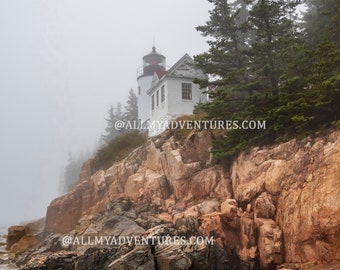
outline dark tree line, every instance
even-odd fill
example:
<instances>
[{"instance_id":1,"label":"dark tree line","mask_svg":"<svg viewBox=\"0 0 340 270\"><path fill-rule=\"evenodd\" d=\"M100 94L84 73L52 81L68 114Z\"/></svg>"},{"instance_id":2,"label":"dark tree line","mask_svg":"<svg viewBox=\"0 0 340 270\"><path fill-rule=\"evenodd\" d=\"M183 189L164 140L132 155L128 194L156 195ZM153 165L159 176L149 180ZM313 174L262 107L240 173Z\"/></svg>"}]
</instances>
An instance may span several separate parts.
<instances>
[{"instance_id":1,"label":"dark tree line","mask_svg":"<svg viewBox=\"0 0 340 270\"><path fill-rule=\"evenodd\" d=\"M309 135L324 127L339 126L340 122L340 76L339 72L340 62L340 36L339 32L340 18L340 3L336 0L238 0L234 1L220 0L207 0L213 4L213 9L209 11L210 17L206 24L195 28L204 36L209 37L209 50L194 57L196 63L209 77L209 81L196 81L203 87L211 85L214 90L209 94L213 101L202 106L209 119L252 120L267 120L267 130L233 130L214 134L213 149L216 159L222 162L229 162L236 154L254 144L264 144L287 140L293 137ZM303 16L298 17L297 8L302 2L308 7Z\"/></svg>"}]
</instances>

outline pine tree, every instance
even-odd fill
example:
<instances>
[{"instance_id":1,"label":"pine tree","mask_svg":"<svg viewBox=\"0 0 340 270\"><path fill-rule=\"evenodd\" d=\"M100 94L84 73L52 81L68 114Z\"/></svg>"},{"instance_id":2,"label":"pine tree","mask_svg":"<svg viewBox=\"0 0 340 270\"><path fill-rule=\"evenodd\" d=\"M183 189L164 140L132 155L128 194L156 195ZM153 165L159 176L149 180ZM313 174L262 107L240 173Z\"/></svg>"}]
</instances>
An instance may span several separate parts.
<instances>
[{"instance_id":1,"label":"pine tree","mask_svg":"<svg viewBox=\"0 0 340 270\"><path fill-rule=\"evenodd\" d=\"M138 119L138 110L137 97L133 90L134 89L130 89L128 98L126 107L125 105L124 107L125 109L124 117L123 117L125 121L131 121L129 122L137 121Z\"/></svg>"},{"instance_id":2,"label":"pine tree","mask_svg":"<svg viewBox=\"0 0 340 270\"><path fill-rule=\"evenodd\" d=\"M308 48L310 49L309 54L311 60L310 71L306 76L308 80L310 88L310 95L313 95L313 107L314 117L313 122L315 126L331 122L340 125L340 119L340 59L340 2L336 0L307 0L308 9L304 16L305 22L305 37Z\"/></svg>"},{"instance_id":3,"label":"pine tree","mask_svg":"<svg viewBox=\"0 0 340 270\"><path fill-rule=\"evenodd\" d=\"M214 40L208 42L210 46L209 51L195 58L197 65L213 78L212 83L216 86L213 101L203 106L209 118L215 119L248 120L254 119L261 120L266 120L267 130L244 130L240 129L214 133L213 152L218 161L229 161L241 151L252 145L284 140L300 135L305 136L322 125L337 119L339 105L334 101L339 99L339 91L334 91L339 81L335 74L339 74L336 67L338 59L334 46L321 46L318 54L312 53L305 44L300 31L296 25L295 10L300 1L264 0L244 1L246 8L240 17L235 16L235 7L231 8L227 1L210 1L216 6L210 13L210 21L196 29ZM321 83L323 87L309 87L308 81L318 76L323 76ZM248 94L241 97L240 101L231 98L230 91L238 92L249 89ZM236 69L241 70L243 66L245 78L233 76ZM235 54L243 60L242 65L235 65ZM242 7L239 0L233 4L237 8ZM235 48L242 48L242 55L237 54ZM231 28L235 31L224 31ZM233 47L236 43L242 46ZM334 53L332 58L329 52Z\"/></svg>"},{"instance_id":4,"label":"pine tree","mask_svg":"<svg viewBox=\"0 0 340 270\"><path fill-rule=\"evenodd\" d=\"M305 30L305 36L306 40L310 47L315 48L320 41L326 39L339 43L340 41L340 2L337 0L306 0L306 4L308 8L304 15L304 21L303 26Z\"/></svg>"},{"instance_id":5,"label":"pine tree","mask_svg":"<svg viewBox=\"0 0 340 270\"><path fill-rule=\"evenodd\" d=\"M114 121L121 120L122 120L124 116L122 104L119 101L116 105L114 116Z\"/></svg>"},{"instance_id":6,"label":"pine tree","mask_svg":"<svg viewBox=\"0 0 340 270\"><path fill-rule=\"evenodd\" d=\"M285 42L285 48L288 49L295 43L295 31L294 23L291 16L300 2L299 0L294 1L278 0L274 1L266 0L258 0L256 1L250 1L250 6L248 21L248 26L254 33L254 40L251 41L251 62L250 69L252 73L255 84L260 86L261 90L277 94L279 89L279 78L282 72L282 65L281 61L283 52L281 44Z\"/></svg>"},{"instance_id":7,"label":"pine tree","mask_svg":"<svg viewBox=\"0 0 340 270\"><path fill-rule=\"evenodd\" d=\"M68 162L65 168L64 175L64 186L63 190L64 192L68 192L71 188L75 186L75 185L78 181L79 177L80 169L79 163L78 165L75 157L74 154L70 152L68 155Z\"/></svg>"},{"instance_id":8,"label":"pine tree","mask_svg":"<svg viewBox=\"0 0 340 270\"><path fill-rule=\"evenodd\" d=\"M101 136L100 140L101 144L105 144L109 143L112 139L121 134L122 134L122 130L117 130L115 126L116 122L117 121L121 121L124 119L124 115L122 110L122 106L120 102L118 102L115 108L111 105L108 111L108 118L105 119L107 123L107 127L105 129L105 134Z\"/></svg>"},{"instance_id":9,"label":"pine tree","mask_svg":"<svg viewBox=\"0 0 340 270\"><path fill-rule=\"evenodd\" d=\"M204 36L213 38L207 42L210 47L208 51L194 57L197 64L204 72L215 79L209 84L224 86L231 91L236 87L248 81L248 74L247 69L248 63L247 48L248 50L247 39L247 33L244 29L244 23L247 12L245 9L245 5L238 6L234 10L227 0L210 0L208 1L214 4L214 9L209 11L210 19L205 25L196 27L196 29ZM201 81L201 86L204 86L204 82Z\"/></svg>"}]
</instances>

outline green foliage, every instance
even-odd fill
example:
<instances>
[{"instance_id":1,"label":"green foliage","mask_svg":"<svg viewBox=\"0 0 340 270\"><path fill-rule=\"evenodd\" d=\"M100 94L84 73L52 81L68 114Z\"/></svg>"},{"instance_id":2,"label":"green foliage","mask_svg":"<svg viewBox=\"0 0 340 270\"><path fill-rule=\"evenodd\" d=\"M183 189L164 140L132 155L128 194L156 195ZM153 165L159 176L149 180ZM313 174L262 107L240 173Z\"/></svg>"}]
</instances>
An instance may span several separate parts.
<instances>
[{"instance_id":1,"label":"green foliage","mask_svg":"<svg viewBox=\"0 0 340 270\"><path fill-rule=\"evenodd\" d=\"M124 106L125 112L123 112L122 106L120 102L117 103L116 108L111 105L108 111L108 118L104 119L107 121L107 126L105 130L105 134L101 135L100 142L102 146L110 142L112 139L129 131L128 129L120 130L121 129L116 129L115 125L117 121L122 121L126 123L129 121L133 126L133 121L137 123L138 119L138 112L137 97L133 90L134 89L130 89L128 99L126 105Z\"/></svg>"},{"instance_id":2,"label":"green foliage","mask_svg":"<svg viewBox=\"0 0 340 270\"><path fill-rule=\"evenodd\" d=\"M118 136L114 138L105 146L98 150L93 160L93 172L102 169L108 169L114 162L119 161L128 156L131 151L145 143L147 139L145 135L136 131L132 131Z\"/></svg>"},{"instance_id":3,"label":"green foliage","mask_svg":"<svg viewBox=\"0 0 340 270\"><path fill-rule=\"evenodd\" d=\"M305 0L308 7L307 13L305 13L303 25L304 27L305 37L308 43L312 47L316 47L321 41L327 39L336 42L340 42L340 2L337 0Z\"/></svg>"},{"instance_id":4,"label":"green foliage","mask_svg":"<svg viewBox=\"0 0 340 270\"><path fill-rule=\"evenodd\" d=\"M210 82L203 82L207 85L211 84L215 86L210 93L212 101L199 107L205 111L207 119L250 120L266 120L266 129L245 130L241 129L213 132L213 152L215 159L225 165L229 164L236 155L252 146L268 144L285 141L295 137L302 137L313 134L316 130L332 126L339 126L340 112L340 55L339 32L333 29L339 29L338 1L332 0L310 0L306 3L312 3L305 17L305 30L300 32L294 17L296 5L301 1L266 0L244 1L247 12L243 12L242 27L238 16L238 11L228 5L228 1L222 0L208 0L216 6L210 13L210 20L206 25L196 28L205 35L212 38L209 51L195 57L197 65L213 78ZM235 68L230 68L236 55L242 59L242 63ZM228 43L242 44L242 56L237 54L236 47ZM320 22L312 21L320 17ZM227 24L229 31L224 30ZM319 38L314 38L316 32ZM222 70L221 67L229 67Z\"/></svg>"},{"instance_id":5,"label":"green foliage","mask_svg":"<svg viewBox=\"0 0 340 270\"><path fill-rule=\"evenodd\" d=\"M210 46L209 52L194 56L195 61L200 68L208 74L214 76L214 84L227 84L231 87L237 85L241 82L246 82L249 80L247 71L244 68L249 60L247 53L247 46L246 41L248 37L244 31L244 24L248 13L244 5L236 6L232 7L227 0L208 0L215 5L214 9L210 12L210 20L203 26L196 27L197 30L201 32L203 36L211 36L215 39L207 41ZM200 86L204 86L202 82Z\"/></svg>"}]
</instances>

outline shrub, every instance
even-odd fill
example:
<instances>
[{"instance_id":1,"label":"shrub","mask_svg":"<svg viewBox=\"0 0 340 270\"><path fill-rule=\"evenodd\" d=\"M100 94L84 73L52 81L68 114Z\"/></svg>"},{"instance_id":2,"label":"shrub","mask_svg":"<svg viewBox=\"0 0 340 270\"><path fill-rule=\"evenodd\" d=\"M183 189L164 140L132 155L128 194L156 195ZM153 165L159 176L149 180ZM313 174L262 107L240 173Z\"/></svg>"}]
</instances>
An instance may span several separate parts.
<instances>
[{"instance_id":1,"label":"shrub","mask_svg":"<svg viewBox=\"0 0 340 270\"><path fill-rule=\"evenodd\" d=\"M128 156L131 151L140 146L146 143L147 137L143 134L137 131L132 131L116 137L110 141L107 145L98 150L93 160L93 170L94 172L101 169L108 169L115 162L119 161Z\"/></svg>"}]
</instances>

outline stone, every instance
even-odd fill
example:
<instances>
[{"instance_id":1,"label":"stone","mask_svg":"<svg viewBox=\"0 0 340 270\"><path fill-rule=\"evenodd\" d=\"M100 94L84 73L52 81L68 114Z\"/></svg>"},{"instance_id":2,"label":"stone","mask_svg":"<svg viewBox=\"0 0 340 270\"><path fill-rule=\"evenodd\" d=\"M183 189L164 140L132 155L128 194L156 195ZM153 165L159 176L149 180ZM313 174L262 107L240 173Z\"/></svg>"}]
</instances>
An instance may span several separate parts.
<instances>
[{"instance_id":1,"label":"stone","mask_svg":"<svg viewBox=\"0 0 340 270\"><path fill-rule=\"evenodd\" d=\"M78 221L82 215L82 188L77 184L78 189L71 193L69 193L57 199L53 200L50 204L47 209L45 231L46 234L53 233L66 233L72 230L76 225Z\"/></svg>"},{"instance_id":2,"label":"stone","mask_svg":"<svg viewBox=\"0 0 340 270\"><path fill-rule=\"evenodd\" d=\"M218 212L220 208L220 202L215 200L212 200L208 201L204 201L199 205L200 209L199 210L202 215L209 214L214 212Z\"/></svg>"},{"instance_id":3,"label":"stone","mask_svg":"<svg viewBox=\"0 0 340 270\"><path fill-rule=\"evenodd\" d=\"M25 226L12 226L8 228L7 242L7 246L6 249L9 250L11 249L12 245L14 245L16 243L24 236L28 233L29 233L29 228Z\"/></svg>"},{"instance_id":4,"label":"stone","mask_svg":"<svg viewBox=\"0 0 340 270\"><path fill-rule=\"evenodd\" d=\"M189 257L183 252L181 252L180 248L177 246L175 246L174 249L167 248L166 252L159 252L159 253L156 257L157 264L159 268L160 269L169 270L173 269L184 270L189 270L192 264L192 263Z\"/></svg>"},{"instance_id":5,"label":"stone","mask_svg":"<svg viewBox=\"0 0 340 270\"><path fill-rule=\"evenodd\" d=\"M117 270L134 269L145 270L154 269L154 260L151 254L151 251L150 246L138 246L131 251L110 263L106 269L111 270Z\"/></svg>"},{"instance_id":6,"label":"stone","mask_svg":"<svg viewBox=\"0 0 340 270\"><path fill-rule=\"evenodd\" d=\"M28 235L24 235L19 241L11 246L10 251L11 254L15 254L22 253L28 249L31 248L37 247L39 243L38 239L34 236L29 234Z\"/></svg>"},{"instance_id":7,"label":"stone","mask_svg":"<svg viewBox=\"0 0 340 270\"><path fill-rule=\"evenodd\" d=\"M200 208L200 204L196 204L198 205L194 205L190 207L183 212L183 217L190 217L199 218L197 217L201 216Z\"/></svg>"},{"instance_id":8,"label":"stone","mask_svg":"<svg viewBox=\"0 0 340 270\"><path fill-rule=\"evenodd\" d=\"M79 177L79 182L85 181L91 178L92 172L92 162L93 162L90 158L90 160L85 161L82 166Z\"/></svg>"},{"instance_id":9,"label":"stone","mask_svg":"<svg viewBox=\"0 0 340 270\"><path fill-rule=\"evenodd\" d=\"M283 247L284 261L289 262L301 263L311 261L317 261L321 263L328 263L335 259L340 259L340 240L339 235L340 205L338 184L340 172L340 131L335 131L313 140L307 138L301 141L295 140L269 147L255 148L238 156L233 163L230 172L234 197L240 205L253 204L255 215L274 219L277 225L281 228L284 239ZM257 202L262 204L256 207L256 200L260 196ZM267 197L260 197L265 192L267 193Z\"/></svg>"},{"instance_id":10,"label":"stone","mask_svg":"<svg viewBox=\"0 0 340 270\"><path fill-rule=\"evenodd\" d=\"M309 157L310 163L307 167L307 172L300 181L299 185L293 185L286 190L283 190L279 199L277 209L277 220L280 227L282 228L285 240L285 260L288 262L298 262L315 261L328 262L335 258L340 258L340 245L338 239L339 233L339 229L335 229L339 226L340 210L340 193L338 188L339 184L340 166L339 168L340 156L340 138L334 142L325 144L318 140L310 149Z\"/></svg>"},{"instance_id":11,"label":"stone","mask_svg":"<svg viewBox=\"0 0 340 270\"><path fill-rule=\"evenodd\" d=\"M311 262L328 265L335 260L340 260L340 235L339 231L340 209L339 177L340 169L340 130L334 130L312 139L296 140L265 147L255 147L235 158L228 171L219 166L213 165L211 159L209 133L192 132L185 141L175 141L171 134L161 135L154 143L150 140L148 146L135 149L126 159L115 163L106 171L91 172L90 161L85 165L79 183L68 193L52 201L47 210L43 244L32 253L27 249L16 259L23 263L27 262L26 256L38 256L38 251L54 258L46 261L57 267L69 267L71 263L75 264L85 250L72 246L80 254L72 255L56 255L62 248L56 235L68 233L78 235L88 234L169 235L184 235L188 237L195 235L213 236L216 244L209 251L211 255L207 260L205 256L206 249L182 245L180 252L174 247L169 247L170 254L165 247L159 248L158 258L161 265L171 267L206 269L206 263L219 269L231 268L238 269L256 269L258 261L263 269L273 269L282 262L301 265ZM131 246L125 246L120 249L111 249L112 254L92 250L88 259L83 258L89 270L96 262L105 270L110 263L116 262L111 267L142 267L152 267L150 259L155 255L156 250L138 250ZM198 260L197 253L201 255L202 261ZM219 263L212 262L211 258L215 259ZM136 255L136 262L131 261ZM48 234L51 238L47 242Z\"/></svg>"},{"instance_id":12,"label":"stone","mask_svg":"<svg viewBox=\"0 0 340 270\"><path fill-rule=\"evenodd\" d=\"M161 157L162 167L168 179L174 180L178 180L186 178L188 178L194 174L194 173L199 171L201 168L200 162L184 163L182 159L182 157L179 150L175 149L171 150L171 149L165 147L166 151L163 151Z\"/></svg>"},{"instance_id":13,"label":"stone","mask_svg":"<svg viewBox=\"0 0 340 270\"><path fill-rule=\"evenodd\" d=\"M276 209L272 201L271 196L265 192L260 195L260 196L256 198L255 202L254 211L255 215L255 219L258 218L265 218L270 219L274 218L275 213Z\"/></svg>"},{"instance_id":14,"label":"stone","mask_svg":"<svg viewBox=\"0 0 340 270\"><path fill-rule=\"evenodd\" d=\"M226 199L226 201L222 202L221 207L221 213L226 215L227 216L231 218L234 218L237 214L237 201L234 199Z\"/></svg>"},{"instance_id":15,"label":"stone","mask_svg":"<svg viewBox=\"0 0 340 270\"><path fill-rule=\"evenodd\" d=\"M212 198L217 199L222 199L226 197L231 197L230 193L228 189L228 181L222 168L218 166L207 168L202 170L198 173L191 177L187 186L191 194L191 199L195 201Z\"/></svg>"},{"instance_id":16,"label":"stone","mask_svg":"<svg viewBox=\"0 0 340 270\"><path fill-rule=\"evenodd\" d=\"M193 217L189 216L189 217L178 218L173 222L175 222L175 226L180 234L183 235L188 235L191 233L197 232L199 227L199 223L198 220Z\"/></svg>"},{"instance_id":17,"label":"stone","mask_svg":"<svg viewBox=\"0 0 340 270\"><path fill-rule=\"evenodd\" d=\"M200 234L210 237L214 238L215 243L222 247L228 247L230 243L230 245L235 247L236 243L237 242L235 237L229 238L228 240L228 233L231 233L227 231L226 230L223 221L220 215L216 215L214 216L202 217L201 222L199 229Z\"/></svg>"},{"instance_id":18,"label":"stone","mask_svg":"<svg viewBox=\"0 0 340 270\"><path fill-rule=\"evenodd\" d=\"M137 223L133 220L123 216L116 216L108 219L104 225L104 228L106 232L113 236L137 236L141 234L145 231L142 227L138 226Z\"/></svg>"},{"instance_id":19,"label":"stone","mask_svg":"<svg viewBox=\"0 0 340 270\"><path fill-rule=\"evenodd\" d=\"M185 163L200 162L205 165L209 164L211 161L211 155L210 151L211 141L211 132L207 130L204 130L200 132L196 131L193 131L189 134L185 140L183 147L180 149L180 153L184 162Z\"/></svg>"},{"instance_id":20,"label":"stone","mask_svg":"<svg viewBox=\"0 0 340 270\"><path fill-rule=\"evenodd\" d=\"M241 241L242 249L240 253L240 256L243 261L249 261L255 259L257 250L257 246L256 231L255 223L253 218L251 215L251 206L252 205L248 204L246 209L247 210L242 213L240 221L241 230L240 231L241 237Z\"/></svg>"},{"instance_id":21,"label":"stone","mask_svg":"<svg viewBox=\"0 0 340 270\"><path fill-rule=\"evenodd\" d=\"M264 219L256 218L256 224L259 228L259 232L257 244L259 253L260 264L263 270L271 269L275 265L281 264L283 262L282 249L282 231L273 220L269 219Z\"/></svg>"},{"instance_id":22,"label":"stone","mask_svg":"<svg viewBox=\"0 0 340 270\"><path fill-rule=\"evenodd\" d=\"M155 146L154 142L151 140L149 144L146 149L147 153L147 156L144 164L145 168L152 170L157 172L162 170L162 165L160 160L161 156L161 150Z\"/></svg>"}]
</instances>

